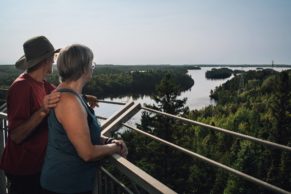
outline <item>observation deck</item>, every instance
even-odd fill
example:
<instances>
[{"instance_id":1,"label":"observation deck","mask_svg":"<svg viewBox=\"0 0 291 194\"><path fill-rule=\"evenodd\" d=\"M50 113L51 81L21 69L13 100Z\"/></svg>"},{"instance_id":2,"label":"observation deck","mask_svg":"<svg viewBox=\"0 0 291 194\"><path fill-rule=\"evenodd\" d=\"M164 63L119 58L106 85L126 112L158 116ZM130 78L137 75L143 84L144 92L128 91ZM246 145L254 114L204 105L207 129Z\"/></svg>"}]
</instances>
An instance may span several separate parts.
<instances>
[{"instance_id":1,"label":"observation deck","mask_svg":"<svg viewBox=\"0 0 291 194\"><path fill-rule=\"evenodd\" d=\"M278 193L290 194L290 192L245 173L225 165L185 148L155 136L127 123L127 121L139 112L140 110L147 111L177 120L192 125L197 125L202 127L206 130L211 130L237 138L243 139L258 144L260 144L270 149L276 149L291 153L291 147L264 140L254 137L232 131L192 120L149 108L133 101L127 103L123 103L107 101L101 101L98 103L107 103L121 105L123 106L108 118L98 115L97 118L105 120L101 123L102 135L109 137L117 130L124 127L161 143L167 146L171 149L181 152L195 159L215 167L219 168L225 172L241 178L252 183L256 186ZM177 192L126 159L116 154L106 158L104 162L101 164L96 173L96 182L94 190L94 194L103 194L107 193L112 194L136 193L140 194L147 193L153 194L158 193L173 194ZM5 103L0 108L0 154L2 154L4 148L7 140L8 129L7 126L8 124ZM0 171L0 193L7 194L8 192L8 185L9 183L4 175L3 171ZM120 179L115 176L115 174L110 172L112 165L124 178ZM107 163L111 166L109 170Z\"/></svg>"}]
</instances>

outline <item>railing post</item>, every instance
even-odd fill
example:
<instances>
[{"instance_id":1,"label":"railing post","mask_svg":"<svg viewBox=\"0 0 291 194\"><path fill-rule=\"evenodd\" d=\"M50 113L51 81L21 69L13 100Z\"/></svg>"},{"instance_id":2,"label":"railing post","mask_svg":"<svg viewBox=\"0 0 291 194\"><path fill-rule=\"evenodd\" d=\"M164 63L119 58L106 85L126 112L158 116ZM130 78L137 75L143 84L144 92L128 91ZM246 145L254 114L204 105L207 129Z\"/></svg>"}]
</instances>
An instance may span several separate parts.
<instances>
[{"instance_id":1,"label":"railing post","mask_svg":"<svg viewBox=\"0 0 291 194\"><path fill-rule=\"evenodd\" d=\"M131 101L130 102L124 105L124 107L122 107L122 109L115 113L102 124L101 129L103 130L107 127L113 122L117 119L116 118L120 117L120 115L121 115L125 112L132 106L135 104L133 103L135 102Z\"/></svg>"},{"instance_id":2,"label":"railing post","mask_svg":"<svg viewBox=\"0 0 291 194\"><path fill-rule=\"evenodd\" d=\"M5 146L6 138L7 123L7 115L4 113L0 113L0 159L1 159L3 151ZM6 180L4 172L1 169L0 171L0 193L3 194L7 193L6 190Z\"/></svg>"}]
</instances>

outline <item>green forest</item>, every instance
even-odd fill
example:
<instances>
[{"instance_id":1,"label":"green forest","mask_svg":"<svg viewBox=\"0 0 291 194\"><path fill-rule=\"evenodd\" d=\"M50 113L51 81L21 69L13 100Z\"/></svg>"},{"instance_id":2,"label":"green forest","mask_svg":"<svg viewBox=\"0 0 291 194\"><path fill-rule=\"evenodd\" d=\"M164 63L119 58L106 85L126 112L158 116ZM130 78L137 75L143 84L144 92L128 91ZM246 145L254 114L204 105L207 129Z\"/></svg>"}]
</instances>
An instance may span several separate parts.
<instances>
[{"instance_id":1,"label":"green forest","mask_svg":"<svg viewBox=\"0 0 291 194\"><path fill-rule=\"evenodd\" d=\"M156 104L147 106L151 108L205 123L285 145L291 146L291 71L278 72L271 70L264 70L260 71L250 71L238 74L233 78L212 92L212 97L217 100L217 105L207 107L201 110L190 111L185 105L186 99L179 99L175 80L169 75L164 77L157 88L154 97ZM166 140L250 175L291 192L291 152L282 151L241 139L205 128L186 124L168 117L144 111L142 115L141 123L135 124L137 128ZM127 130L123 132L114 134L121 136L127 143L129 150L128 160L132 162L174 190L179 193L220 194L251 194L255 193L262 194L275 193L229 173L172 149L167 146L131 130Z\"/></svg>"},{"instance_id":2,"label":"green forest","mask_svg":"<svg viewBox=\"0 0 291 194\"><path fill-rule=\"evenodd\" d=\"M93 79L86 87L84 93L93 94L100 98L127 95L140 95L144 94L151 95L157 104L145 105L151 108L234 131L249 135L281 144L291 146L291 70L279 72L269 69L257 71L249 71L245 72L239 71L232 72L233 78L211 92L210 96L218 103L199 110L190 110L185 104L187 99L179 99L180 92L188 89L195 83L187 73L187 68L200 69L195 66L150 65L136 66L98 65L94 71ZM287 190L291 192L291 153L270 148L205 128L191 125L163 116L144 111L140 123L136 124L137 128L157 136L199 154ZM117 131L113 136L122 137L128 145L129 151L128 160L135 164L163 183L179 193L200 194L251 194L255 193L262 194L271 194L272 192L238 177L168 147L130 130L121 133ZM7 89L12 82L21 72L9 65L1 65L0 70L0 89ZM57 85L59 82L56 70L49 78L49 81ZM222 75L216 74L218 79ZM6 96L2 95L3 102Z\"/></svg>"},{"instance_id":3,"label":"green forest","mask_svg":"<svg viewBox=\"0 0 291 194\"><path fill-rule=\"evenodd\" d=\"M231 76L233 72L231 69L226 68L222 68L216 69L218 68L212 68L211 70L206 72L205 77L208 79L223 79L227 78Z\"/></svg>"},{"instance_id":4,"label":"green forest","mask_svg":"<svg viewBox=\"0 0 291 194\"><path fill-rule=\"evenodd\" d=\"M187 90L193 86L194 81L187 73L188 68L196 69L198 67L192 66L156 65L138 65L134 66L126 65L97 65L94 71L92 80L86 85L83 92L87 94L91 94L96 96L99 98L113 97L117 97L125 95L151 95L155 89L156 86L166 74L171 74L173 78L178 85L178 90L183 91ZM7 90L16 77L22 72L18 70L12 65L0 65L0 88L2 91ZM48 77L48 81L53 84L57 86L59 84L59 80L56 67L54 68L53 74ZM0 92L0 98L1 102L5 102L5 92Z\"/></svg>"}]
</instances>

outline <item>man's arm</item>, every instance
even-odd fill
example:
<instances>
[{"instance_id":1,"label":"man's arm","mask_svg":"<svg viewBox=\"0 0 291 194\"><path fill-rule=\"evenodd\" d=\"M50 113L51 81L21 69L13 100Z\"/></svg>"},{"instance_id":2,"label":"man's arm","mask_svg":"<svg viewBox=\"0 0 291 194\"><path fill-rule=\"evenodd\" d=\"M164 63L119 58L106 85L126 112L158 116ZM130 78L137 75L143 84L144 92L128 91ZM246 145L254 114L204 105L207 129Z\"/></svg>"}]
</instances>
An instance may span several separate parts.
<instances>
[{"instance_id":1,"label":"man's arm","mask_svg":"<svg viewBox=\"0 0 291 194\"><path fill-rule=\"evenodd\" d=\"M98 100L96 96L90 95L86 94L88 95L84 95L84 96L92 109L96 108L94 107L99 107L98 102Z\"/></svg>"},{"instance_id":2,"label":"man's arm","mask_svg":"<svg viewBox=\"0 0 291 194\"><path fill-rule=\"evenodd\" d=\"M48 113L50 108L52 108L56 106L60 99L60 93L58 92L52 92L52 93L45 96L43 100L42 106L27 119L23 121L18 122L17 127L13 128L10 132L11 137L12 141L18 144L22 143L36 128L42 121L46 116Z\"/></svg>"}]
</instances>

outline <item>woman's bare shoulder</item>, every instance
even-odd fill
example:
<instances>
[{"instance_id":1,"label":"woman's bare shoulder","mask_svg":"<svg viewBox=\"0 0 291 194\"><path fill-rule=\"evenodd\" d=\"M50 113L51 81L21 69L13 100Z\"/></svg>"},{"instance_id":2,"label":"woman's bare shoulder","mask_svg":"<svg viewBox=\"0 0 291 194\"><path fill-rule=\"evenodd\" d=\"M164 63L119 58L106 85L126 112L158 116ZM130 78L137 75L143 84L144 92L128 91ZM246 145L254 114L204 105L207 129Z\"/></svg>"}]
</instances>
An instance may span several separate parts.
<instances>
[{"instance_id":1,"label":"woman's bare shoulder","mask_svg":"<svg viewBox=\"0 0 291 194\"><path fill-rule=\"evenodd\" d=\"M71 117L75 115L84 114L85 112L85 111L80 101L76 95L70 93L64 92L63 92L61 96L61 99L57 105L55 109L57 117L60 118L62 118Z\"/></svg>"}]
</instances>

